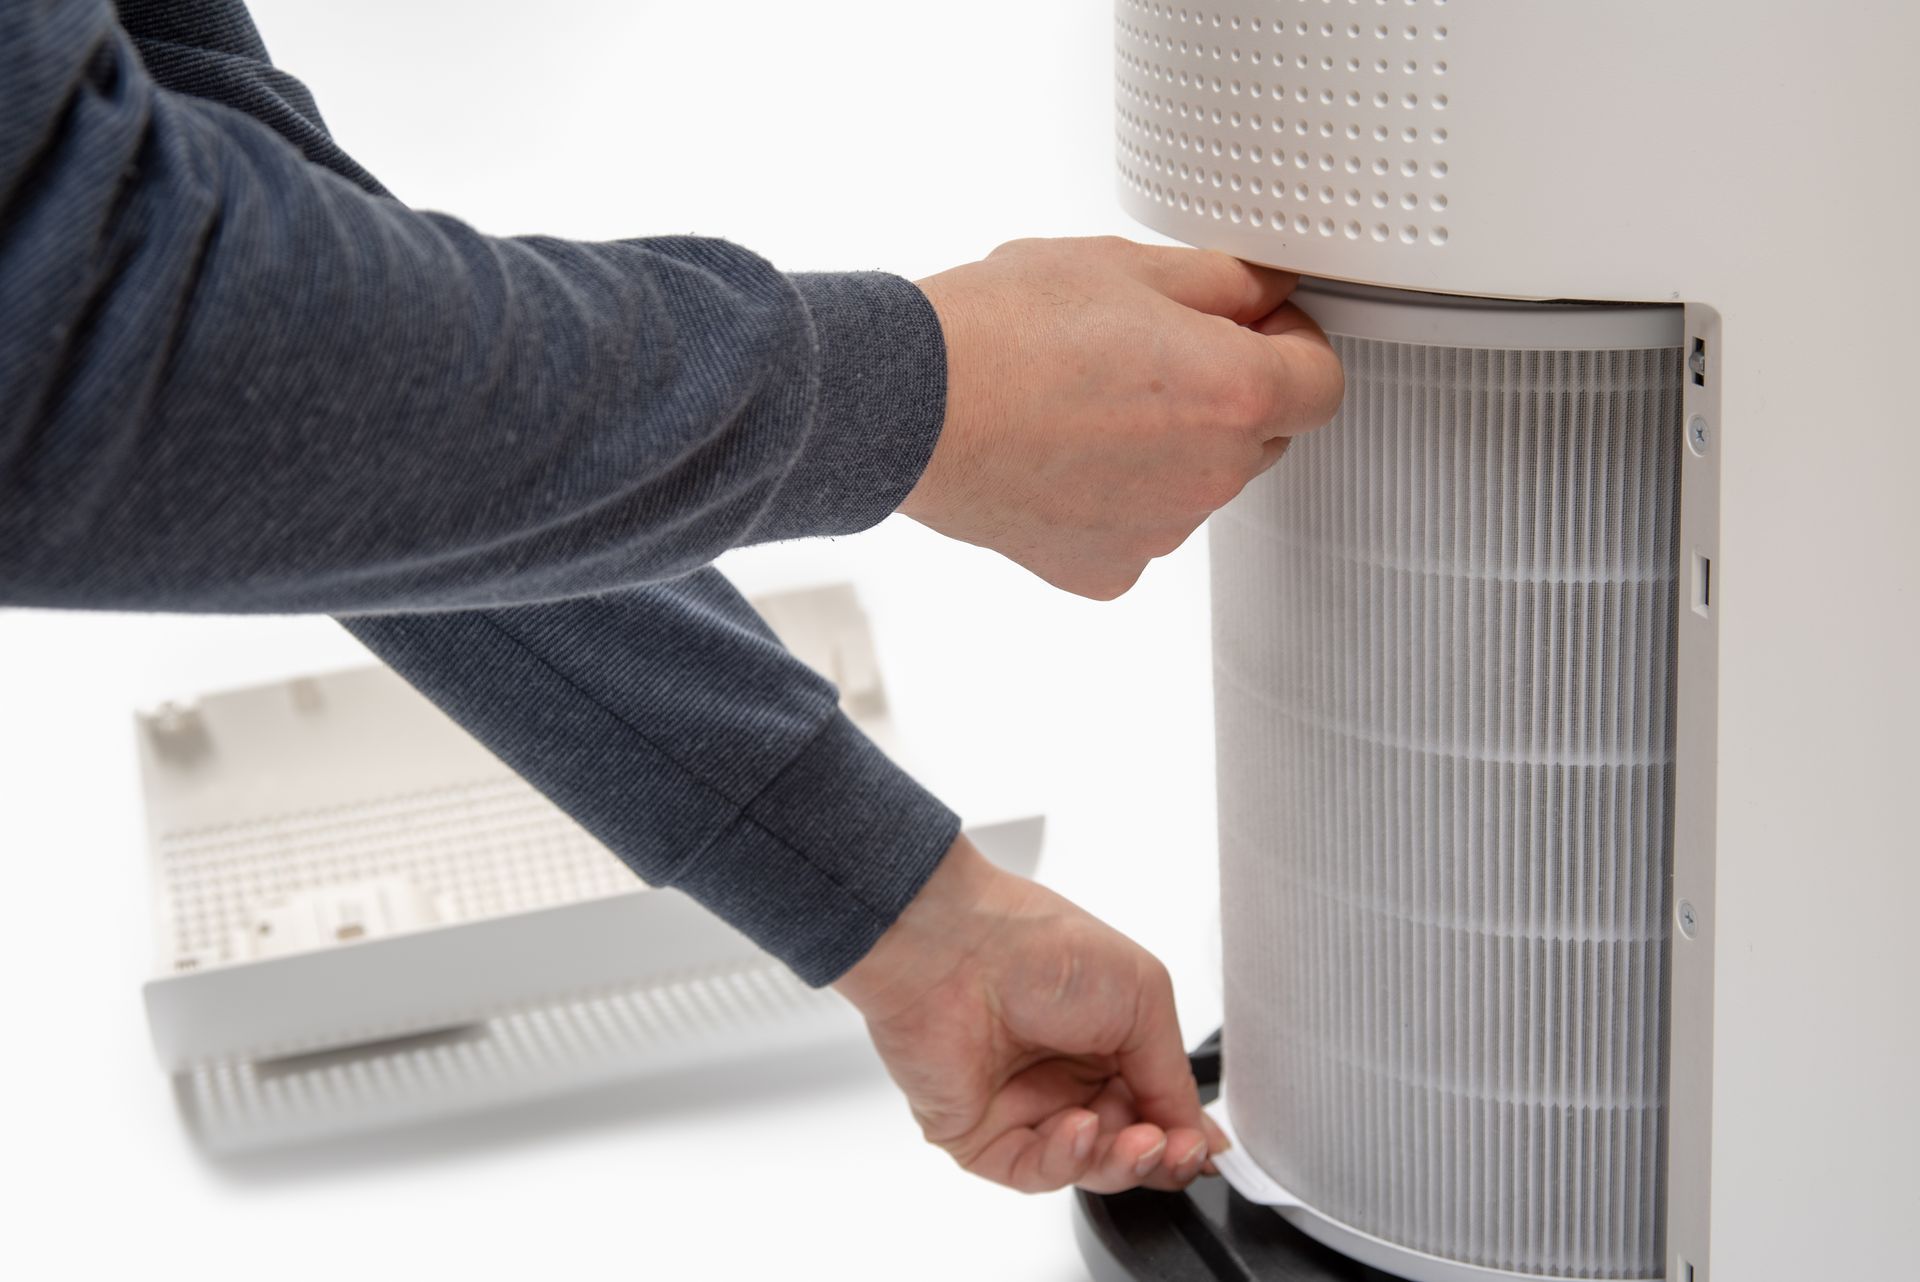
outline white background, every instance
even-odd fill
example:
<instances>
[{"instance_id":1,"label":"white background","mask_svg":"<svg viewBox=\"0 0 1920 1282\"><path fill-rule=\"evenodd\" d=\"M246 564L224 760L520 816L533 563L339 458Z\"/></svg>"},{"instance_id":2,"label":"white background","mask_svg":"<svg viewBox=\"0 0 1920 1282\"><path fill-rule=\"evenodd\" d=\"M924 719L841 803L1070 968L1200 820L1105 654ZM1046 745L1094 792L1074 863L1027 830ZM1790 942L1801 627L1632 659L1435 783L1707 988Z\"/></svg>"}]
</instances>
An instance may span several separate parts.
<instances>
[{"instance_id":1,"label":"white background","mask_svg":"<svg viewBox=\"0 0 1920 1282\"><path fill-rule=\"evenodd\" d=\"M0 999L6 1018L5 1272L21 1276L125 1270L145 1277L640 1276L1079 1279L1065 1197L1024 1198L969 1179L920 1142L904 1108L869 1056L629 1088L408 1133L238 1164L208 1162L182 1136L165 1079L150 1057L138 994L153 952L129 712L163 698L365 661L364 653L330 622L59 615L0 611L0 864L6 879ZM596 238L688 231L732 237L791 269L885 268L913 277L973 258L1012 236L1132 232L1112 201L1108 7L1100 2L658 4L648 1L258 0L255 14L276 60L309 83L342 143L409 203L456 212L488 231ZM991 554L946 543L898 518L859 538L757 550L726 562L747 590L851 579L866 600L903 732L948 778L1015 784L1050 814L1042 878L1144 942L1173 968L1190 1040L1218 1020L1204 550L1197 539L1108 606L1064 597Z\"/></svg>"}]
</instances>

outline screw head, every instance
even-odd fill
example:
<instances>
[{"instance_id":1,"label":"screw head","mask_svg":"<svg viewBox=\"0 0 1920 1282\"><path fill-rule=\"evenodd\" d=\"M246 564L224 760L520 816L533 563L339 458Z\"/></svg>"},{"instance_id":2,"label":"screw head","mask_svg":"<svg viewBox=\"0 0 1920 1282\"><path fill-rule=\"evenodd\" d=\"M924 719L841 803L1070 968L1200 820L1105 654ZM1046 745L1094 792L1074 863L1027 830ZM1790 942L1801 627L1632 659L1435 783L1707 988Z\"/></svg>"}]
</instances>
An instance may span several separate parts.
<instances>
[{"instance_id":1,"label":"screw head","mask_svg":"<svg viewBox=\"0 0 1920 1282\"><path fill-rule=\"evenodd\" d=\"M1682 899L1678 904L1676 914L1679 927L1682 934L1688 938L1693 938L1697 930L1697 914L1695 908L1690 901Z\"/></svg>"},{"instance_id":2,"label":"screw head","mask_svg":"<svg viewBox=\"0 0 1920 1282\"><path fill-rule=\"evenodd\" d=\"M1687 424L1687 442L1690 450L1697 456L1704 456L1707 452L1710 442L1710 430L1707 422L1703 416L1694 415Z\"/></svg>"}]
</instances>

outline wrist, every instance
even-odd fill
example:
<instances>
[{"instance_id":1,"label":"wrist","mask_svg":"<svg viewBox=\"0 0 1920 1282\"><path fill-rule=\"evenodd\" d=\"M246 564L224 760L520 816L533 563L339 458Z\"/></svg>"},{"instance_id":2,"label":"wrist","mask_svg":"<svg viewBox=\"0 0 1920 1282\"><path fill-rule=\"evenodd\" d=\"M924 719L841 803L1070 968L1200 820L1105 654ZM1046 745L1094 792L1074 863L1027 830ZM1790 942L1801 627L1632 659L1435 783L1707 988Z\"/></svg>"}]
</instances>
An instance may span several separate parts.
<instances>
[{"instance_id":1,"label":"wrist","mask_svg":"<svg viewBox=\"0 0 1920 1282\"><path fill-rule=\"evenodd\" d=\"M945 331L929 296L913 283L885 272L799 273L788 277L806 310L816 345L817 396L801 449L752 533L755 541L857 531L870 527L898 508L924 472L942 430L947 397Z\"/></svg>"},{"instance_id":2,"label":"wrist","mask_svg":"<svg viewBox=\"0 0 1920 1282\"><path fill-rule=\"evenodd\" d=\"M954 279L965 271L964 267L915 281L938 325L945 356L945 380L941 425L926 463L916 481L895 510L938 531L948 533L955 510L966 502L963 492L969 454L980 448L968 423L982 408L981 368L985 354L975 349L968 335L979 329L977 307Z\"/></svg>"},{"instance_id":3,"label":"wrist","mask_svg":"<svg viewBox=\"0 0 1920 1282\"><path fill-rule=\"evenodd\" d=\"M915 482L896 507L897 512L926 524L932 504L931 496L939 484L933 475L940 452L940 443L947 435L947 428L952 419L954 391L952 380L955 355L953 326L942 301L938 276L914 281L914 286L921 292L934 316L945 354L947 378L940 428L927 461Z\"/></svg>"},{"instance_id":4,"label":"wrist","mask_svg":"<svg viewBox=\"0 0 1920 1282\"><path fill-rule=\"evenodd\" d=\"M1006 917L1007 883L1021 880L998 868L963 835L957 838L925 885L870 951L832 985L870 1020L881 1020L913 1004L923 995L964 969Z\"/></svg>"}]
</instances>

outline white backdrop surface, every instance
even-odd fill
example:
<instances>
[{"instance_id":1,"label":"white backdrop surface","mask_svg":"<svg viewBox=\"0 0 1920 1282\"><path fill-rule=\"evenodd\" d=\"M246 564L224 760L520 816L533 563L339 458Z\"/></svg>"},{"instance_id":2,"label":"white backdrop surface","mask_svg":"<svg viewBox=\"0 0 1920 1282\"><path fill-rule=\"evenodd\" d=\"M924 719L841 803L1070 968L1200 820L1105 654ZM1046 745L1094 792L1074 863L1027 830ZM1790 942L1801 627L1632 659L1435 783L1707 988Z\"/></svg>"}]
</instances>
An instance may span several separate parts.
<instances>
[{"instance_id":1,"label":"white backdrop surface","mask_svg":"<svg viewBox=\"0 0 1920 1282\"><path fill-rule=\"evenodd\" d=\"M613 1091L243 1163L211 1163L187 1142L147 1043L138 994L152 955L130 711L158 699L366 661L364 652L327 620L89 616L0 611L0 857L9 925L0 935L0 990L10 1030L0 1073L8 1110L6 1274L231 1278L676 1276L1080 1279L1063 1197L1024 1198L966 1178L920 1141L904 1107L866 1051ZM489 231L598 238L687 231L732 237L791 269L883 268L917 276L975 257L1011 236L1137 232L1112 204L1108 8L1097 0L1047 5L994 0L958 8L853 0L831 5L479 0L257 0L255 14L277 61L309 83L340 140L409 203L456 212ZM991 554L947 543L897 517L866 536L737 553L726 565L748 591L850 579L864 596L903 732L942 777L1015 784L1050 815L1042 878L1156 950L1173 969L1190 1041L1218 1020L1205 565L1200 539L1152 569L1129 597L1105 606L1062 596Z\"/></svg>"}]
</instances>

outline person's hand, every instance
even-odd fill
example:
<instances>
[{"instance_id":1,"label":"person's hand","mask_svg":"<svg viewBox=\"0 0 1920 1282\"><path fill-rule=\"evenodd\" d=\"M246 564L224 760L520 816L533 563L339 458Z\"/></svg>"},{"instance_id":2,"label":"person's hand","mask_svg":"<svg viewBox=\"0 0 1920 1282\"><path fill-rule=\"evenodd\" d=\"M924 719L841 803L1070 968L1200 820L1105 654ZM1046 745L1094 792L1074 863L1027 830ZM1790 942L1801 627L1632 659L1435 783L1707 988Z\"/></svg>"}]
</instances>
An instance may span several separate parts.
<instances>
[{"instance_id":1,"label":"person's hand","mask_svg":"<svg viewBox=\"0 0 1920 1282\"><path fill-rule=\"evenodd\" d=\"M962 836L929 882L869 954L834 986L864 1014L875 1045L927 1137L976 1175L1031 1193L1077 1184L1100 1193L1136 1187L1179 1188L1210 1167L1210 1155L1225 1147L1225 1137L1202 1112L1180 1036L1169 979L1160 963L1130 940L1038 885L993 866Z\"/></svg>"},{"instance_id":2,"label":"person's hand","mask_svg":"<svg viewBox=\"0 0 1920 1282\"><path fill-rule=\"evenodd\" d=\"M1296 277L1207 251L1146 246L1110 238L1012 241L985 259L917 282L937 312L948 351L948 400L944 426L928 467L899 510L951 537L995 549L1057 586L1087 597L1110 600L1132 586L1149 560L1175 550L1201 522L1279 458L1291 436L1327 422L1345 390L1339 361L1315 323L1286 302Z\"/></svg>"}]
</instances>

